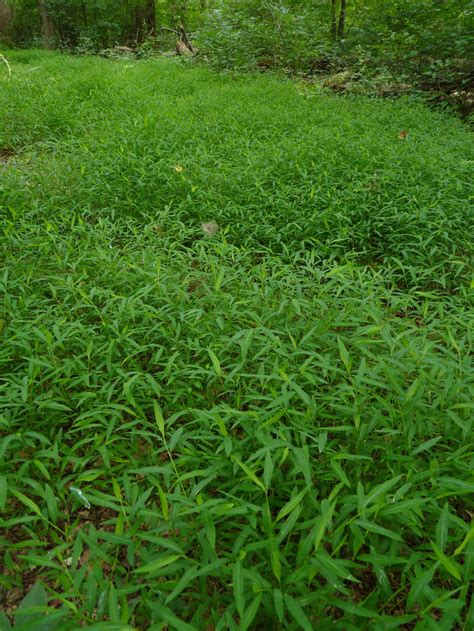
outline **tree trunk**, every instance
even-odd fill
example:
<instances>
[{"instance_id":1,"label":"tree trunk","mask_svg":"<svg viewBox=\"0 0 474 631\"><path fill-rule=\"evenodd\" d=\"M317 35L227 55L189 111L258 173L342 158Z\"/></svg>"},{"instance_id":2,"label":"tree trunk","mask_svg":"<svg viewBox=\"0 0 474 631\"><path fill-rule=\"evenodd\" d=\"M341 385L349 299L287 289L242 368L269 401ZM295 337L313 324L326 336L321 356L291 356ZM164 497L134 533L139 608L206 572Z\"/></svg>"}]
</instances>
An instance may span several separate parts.
<instances>
[{"instance_id":1,"label":"tree trunk","mask_svg":"<svg viewBox=\"0 0 474 631\"><path fill-rule=\"evenodd\" d=\"M146 0L145 11L145 21L148 32L147 35L156 36L156 11L155 0Z\"/></svg>"},{"instance_id":2,"label":"tree trunk","mask_svg":"<svg viewBox=\"0 0 474 631\"><path fill-rule=\"evenodd\" d=\"M88 22L87 13L86 3L85 0L82 0L82 15L84 23L84 25L87 29L88 26Z\"/></svg>"},{"instance_id":3,"label":"tree trunk","mask_svg":"<svg viewBox=\"0 0 474 631\"><path fill-rule=\"evenodd\" d=\"M47 48L52 48L55 31L54 33L54 25L50 15L47 9L45 0L38 0L38 10L40 15L41 21L41 28L43 39L44 46Z\"/></svg>"},{"instance_id":4,"label":"tree trunk","mask_svg":"<svg viewBox=\"0 0 474 631\"><path fill-rule=\"evenodd\" d=\"M337 38L337 17L336 0L331 0L331 36L334 42Z\"/></svg>"},{"instance_id":5,"label":"tree trunk","mask_svg":"<svg viewBox=\"0 0 474 631\"><path fill-rule=\"evenodd\" d=\"M11 24L13 17L12 9L8 4L6 0L0 0L0 34L7 31Z\"/></svg>"},{"instance_id":6,"label":"tree trunk","mask_svg":"<svg viewBox=\"0 0 474 631\"><path fill-rule=\"evenodd\" d=\"M337 29L337 35L338 39L343 39L345 35L346 10L347 9L346 4L346 0L341 0L339 18Z\"/></svg>"}]
</instances>

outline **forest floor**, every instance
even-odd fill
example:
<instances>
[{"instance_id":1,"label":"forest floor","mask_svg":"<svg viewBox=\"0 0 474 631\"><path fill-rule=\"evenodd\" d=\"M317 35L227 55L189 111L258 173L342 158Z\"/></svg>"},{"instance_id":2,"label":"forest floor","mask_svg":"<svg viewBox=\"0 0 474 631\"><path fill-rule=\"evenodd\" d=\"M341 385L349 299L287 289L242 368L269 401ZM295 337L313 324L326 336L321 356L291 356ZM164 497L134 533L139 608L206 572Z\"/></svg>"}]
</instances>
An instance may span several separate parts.
<instances>
[{"instance_id":1,"label":"forest floor","mask_svg":"<svg viewBox=\"0 0 474 631\"><path fill-rule=\"evenodd\" d=\"M474 607L468 590L474 567L470 334L472 277L469 262L471 226L467 203L472 172L472 146L468 129L457 119L403 99L395 102L307 93L292 82L265 77L232 77L185 66L178 60L113 61L33 51L7 53L11 69L0 67L0 504L1 518L0 628L49 629L307 629L473 629Z\"/></svg>"}]
</instances>

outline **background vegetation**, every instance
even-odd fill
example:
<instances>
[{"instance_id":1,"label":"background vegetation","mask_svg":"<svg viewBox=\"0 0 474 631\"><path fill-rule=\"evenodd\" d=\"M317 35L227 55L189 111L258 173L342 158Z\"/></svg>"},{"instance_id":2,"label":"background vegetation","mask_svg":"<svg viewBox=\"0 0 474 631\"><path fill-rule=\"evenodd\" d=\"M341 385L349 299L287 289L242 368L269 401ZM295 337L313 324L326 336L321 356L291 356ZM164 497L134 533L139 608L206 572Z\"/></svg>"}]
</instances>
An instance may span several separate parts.
<instances>
[{"instance_id":1,"label":"background vegetation","mask_svg":"<svg viewBox=\"0 0 474 631\"><path fill-rule=\"evenodd\" d=\"M387 95L418 89L431 91L433 100L446 94L465 114L472 110L474 3L470 0L131 0L0 0L0 32L7 43L26 46L41 42L47 46L60 46L79 52L96 52L122 45L140 49L142 54L155 50L174 50L177 26L182 25L192 34L200 52L200 57L221 68L247 70L281 69L288 73L310 79L322 75L346 74L328 82L329 86L339 90L374 92Z\"/></svg>"},{"instance_id":2,"label":"background vegetation","mask_svg":"<svg viewBox=\"0 0 474 631\"><path fill-rule=\"evenodd\" d=\"M471 278L472 222L466 203L471 190L472 150L466 128L456 119L404 99L384 102L363 97L337 98L288 81L191 69L179 59L110 60L34 51L10 51L0 70L0 389L1 629L178 629L363 629L472 630L474 605L469 591L474 569L472 450Z\"/></svg>"}]
</instances>

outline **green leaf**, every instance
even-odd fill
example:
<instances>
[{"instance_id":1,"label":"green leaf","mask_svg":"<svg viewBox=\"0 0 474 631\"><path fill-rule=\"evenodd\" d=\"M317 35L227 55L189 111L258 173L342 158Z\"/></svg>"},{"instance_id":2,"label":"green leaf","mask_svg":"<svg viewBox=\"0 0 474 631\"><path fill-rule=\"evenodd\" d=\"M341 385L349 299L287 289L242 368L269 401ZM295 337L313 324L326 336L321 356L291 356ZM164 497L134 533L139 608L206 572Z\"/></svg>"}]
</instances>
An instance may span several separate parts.
<instances>
[{"instance_id":1,"label":"green leaf","mask_svg":"<svg viewBox=\"0 0 474 631\"><path fill-rule=\"evenodd\" d=\"M108 601L109 613L110 620L112 623L116 623L120 622L120 610L117 598L117 596L114 584L113 583L110 585Z\"/></svg>"},{"instance_id":2,"label":"green leaf","mask_svg":"<svg viewBox=\"0 0 474 631\"><path fill-rule=\"evenodd\" d=\"M391 530L387 529L367 520L357 519L353 523L357 525L364 530L387 537L396 541L401 541L403 540L401 536Z\"/></svg>"},{"instance_id":3,"label":"green leaf","mask_svg":"<svg viewBox=\"0 0 474 631\"><path fill-rule=\"evenodd\" d=\"M331 520L336 506L336 502L331 503L327 500L323 500L321 504L321 515L318 519L316 528L314 536L314 548L316 552L318 550L324 536L326 530Z\"/></svg>"},{"instance_id":4,"label":"green leaf","mask_svg":"<svg viewBox=\"0 0 474 631\"><path fill-rule=\"evenodd\" d=\"M165 432L165 424L161 408L156 400L153 400L153 404L154 410L155 421L162 436L164 436Z\"/></svg>"},{"instance_id":5,"label":"green leaf","mask_svg":"<svg viewBox=\"0 0 474 631\"><path fill-rule=\"evenodd\" d=\"M161 621L165 622L177 631L198 631L197 627L196 627L181 620L169 608L157 603L153 602L154 603L148 602L149 605L153 612L155 616L159 616Z\"/></svg>"},{"instance_id":6,"label":"green leaf","mask_svg":"<svg viewBox=\"0 0 474 631\"><path fill-rule=\"evenodd\" d=\"M8 486L7 478L1 475L0 480L0 511L4 509L6 505Z\"/></svg>"},{"instance_id":7,"label":"green leaf","mask_svg":"<svg viewBox=\"0 0 474 631\"><path fill-rule=\"evenodd\" d=\"M161 486L157 482L157 487L160 500L161 507L163 518L167 521L169 521L169 508L167 499L165 494Z\"/></svg>"},{"instance_id":8,"label":"green leaf","mask_svg":"<svg viewBox=\"0 0 474 631\"><path fill-rule=\"evenodd\" d=\"M308 487L306 487L296 495L286 504L282 508L279 512L275 520L275 524L276 523L285 517L294 510L301 502L307 493L308 491Z\"/></svg>"},{"instance_id":9,"label":"green leaf","mask_svg":"<svg viewBox=\"0 0 474 631\"><path fill-rule=\"evenodd\" d=\"M287 609L290 614L293 618L300 626L305 631L313 631L314 628L307 617L302 608L299 604L294 598L287 594L285 594L284 598Z\"/></svg>"},{"instance_id":10,"label":"green leaf","mask_svg":"<svg viewBox=\"0 0 474 631\"><path fill-rule=\"evenodd\" d=\"M474 525L473 523L470 530L466 535L463 541L456 549L454 555L455 556L459 555L474 537Z\"/></svg>"},{"instance_id":11,"label":"green leaf","mask_svg":"<svg viewBox=\"0 0 474 631\"><path fill-rule=\"evenodd\" d=\"M449 521L449 506L447 501L444 506L437 524L436 533L436 540L437 544L442 551L445 549L447 540Z\"/></svg>"},{"instance_id":12,"label":"green leaf","mask_svg":"<svg viewBox=\"0 0 474 631\"><path fill-rule=\"evenodd\" d=\"M432 547L438 559L447 572L453 576L457 580L461 582L462 580L461 569L459 565L451 559L447 557L441 549L433 542L431 542Z\"/></svg>"},{"instance_id":13,"label":"green leaf","mask_svg":"<svg viewBox=\"0 0 474 631\"><path fill-rule=\"evenodd\" d=\"M268 490L270 489L271 481L273 474L274 466L272 456L270 452L271 451L267 451L265 455L265 459L263 479L264 486Z\"/></svg>"},{"instance_id":14,"label":"green leaf","mask_svg":"<svg viewBox=\"0 0 474 631\"><path fill-rule=\"evenodd\" d=\"M363 509L367 508L367 507L382 495L386 493L395 486L396 486L403 476L400 474L394 478L378 485L370 491L366 496L362 504Z\"/></svg>"},{"instance_id":15,"label":"green leaf","mask_svg":"<svg viewBox=\"0 0 474 631\"><path fill-rule=\"evenodd\" d=\"M208 349L208 353L210 357L215 371L218 377L221 377L222 372L221 370L221 366L218 358L216 354L210 349Z\"/></svg>"},{"instance_id":16,"label":"green leaf","mask_svg":"<svg viewBox=\"0 0 474 631\"><path fill-rule=\"evenodd\" d=\"M44 494L46 502L48 509L49 518L53 523L57 521L58 515L58 504L57 499L55 495L49 484L45 484Z\"/></svg>"},{"instance_id":17,"label":"green leaf","mask_svg":"<svg viewBox=\"0 0 474 631\"><path fill-rule=\"evenodd\" d=\"M43 516L40 509L38 505L32 500L19 491L12 489L11 492L18 500L35 513L42 518Z\"/></svg>"},{"instance_id":18,"label":"green leaf","mask_svg":"<svg viewBox=\"0 0 474 631\"><path fill-rule=\"evenodd\" d=\"M253 621L256 615L261 603L262 598L262 594L260 592L254 599L250 605L245 612L239 628L239 630L245 631L249 628Z\"/></svg>"},{"instance_id":19,"label":"green leaf","mask_svg":"<svg viewBox=\"0 0 474 631\"><path fill-rule=\"evenodd\" d=\"M420 445L414 449L412 450L411 455L413 456L428 450L439 442L442 438L442 436L438 436L428 440L424 442Z\"/></svg>"},{"instance_id":20,"label":"green leaf","mask_svg":"<svg viewBox=\"0 0 474 631\"><path fill-rule=\"evenodd\" d=\"M342 360L347 371L350 373L352 365L352 361L345 345L341 338L338 337L337 340L340 356Z\"/></svg>"},{"instance_id":21,"label":"green leaf","mask_svg":"<svg viewBox=\"0 0 474 631\"><path fill-rule=\"evenodd\" d=\"M280 553L278 547L272 544L271 553L271 564L273 573L278 582L282 581L281 580L281 566Z\"/></svg>"},{"instance_id":22,"label":"green leaf","mask_svg":"<svg viewBox=\"0 0 474 631\"><path fill-rule=\"evenodd\" d=\"M169 555L164 557L161 557L138 568L134 570L134 573L139 574L151 574L173 563L183 555Z\"/></svg>"},{"instance_id":23,"label":"green leaf","mask_svg":"<svg viewBox=\"0 0 474 631\"><path fill-rule=\"evenodd\" d=\"M33 621L44 615L40 609L47 607L47 594L41 581L37 581L28 593L23 599L15 612L15 617L21 625L33 624Z\"/></svg>"},{"instance_id":24,"label":"green leaf","mask_svg":"<svg viewBox=\"0 0 474 631\"><path fill-rule=\"evenodd\" d=\"M245 608L244 583L242 568L242 563L240 560L233 564L233 589L236 606L237 611L241 620L243 619Z\"/></svg>"},{"instance_id":25,"label":"green leaf","mask_svg":"<svg viewBox=\"0 0 474 631\"><path fill-rule=\"evenodd\" d=\"M378 614L377 612L356 604L338 599L331 598L330 601L334 606L352 615L363 618L374 619L378 618Z\"/></svg>"},{"instance_id":26,"label":"green leaf","mask_svg":"<svg viewBox=\"0 0 474 631\"><path fill-rule=\"evenodd\" d=\"M409 610L413 610L417 606L423 606L425 597L425 592L431 581L440 563L435 563L431 568L417 576L417 578L413 582L407 598L407 606Z\"/></svg>"},{"instance_id":27,"label":"green leaf","mask_svg":"<svg viewBox=\"0 0 474 631\"><path fill-rule=\"evenodd\" d=\"M249 480L250 479L255 484L265 493L265 487L262 482L258 479L252 470L245 464L235 456L232 456L231 459L243 470Z\"/></svg>"},{"instance_id":28,"label":"green leaf","mask_svg":"<svg viewBox=\"0 0 474 631\"><path fill-rule=\"evenodd\" d=\"M284 610L283 595L280 589L275 588L273 591L275 611L278 619L282 624L284 616Z\"/></svg>"},{"instance_id":29,"label":"green leaf","mask_svg":"<svg viewBox=\"0 0 474 631\"><path fill-rule=\"evenodd\" d=\"M331 459L330 463L331 467L334 471L336 474L338 478L346 487L350 489L351 488L351 484L346 474L337 460Z\"/></svg>"}]
</instances>

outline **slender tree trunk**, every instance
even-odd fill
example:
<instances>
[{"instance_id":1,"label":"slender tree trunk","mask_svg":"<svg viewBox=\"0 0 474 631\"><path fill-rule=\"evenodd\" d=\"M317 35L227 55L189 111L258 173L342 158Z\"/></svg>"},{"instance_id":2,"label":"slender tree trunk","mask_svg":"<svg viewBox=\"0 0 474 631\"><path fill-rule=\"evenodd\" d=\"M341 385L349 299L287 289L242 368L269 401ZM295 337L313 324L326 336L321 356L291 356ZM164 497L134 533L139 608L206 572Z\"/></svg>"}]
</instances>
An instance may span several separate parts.
<instances>
[{"instance_id":1,"label":"slender tree trunk","mask_svg":"<svg viewBox=\"0 0 474 631\"><path fill-rule=\"evenodd\" d=\"M337 13L336 0L331 0L331 36L334 42L337 38Z\"/></svg>"},{"instance_id":2,"label":"slender tree trunk","mask_svg":"<svg viewBox=\"0 0 474 631\"><path fill-rule=\"evenodd\" d=\"M155 0L146 0L145 11L145 20L148 31L147 35L156 36L156 11Z\"/></svg>"},{"instance_id":3,"label":"slender tree trunk","mask_svg":"<svg viewBox=\"0 0 474 631\"><path fill-rule=\"evenodd\" d=\"M87 29L88 26L88 22L87 13L86 3L85 0L82 0L82 15L83 17L84 25Z\"/></svg>"},{"instance_id":4,"label":"slender tree trunk","mask_svg":"<svg viewBox=\"0 0 474 631\"><path fill-rule=\"evenodd\" d=\"M38 0L38 10L40 15L41 21L41 28L43 39L44 46L47 48L51 48L53 46L54 30L54 25L50 15L47 9L45 0Z\"/></svg>"},{"instance_id":5,"label":"slender tree trunk","mask_svg":"<svg viewBox=\"0 0 474 631\"><path fill-rule=\"evenodd\" d=\"M7 31L11 24L13 17L13 13L11 8L6 0L0 0L0 33Z\"/></svg>"},{"instance_id":6,"label":"slender tree trunk","mask_svg":"<svg viewBox=\"0 0 474 631\"><path fill-rule=\"evenodd\" d=\"M346 12L347 9L346 0L341 0L339 17L337 29L337 35L338 39L343 39L345 35Z\"/></svg>"}]
</instances>

